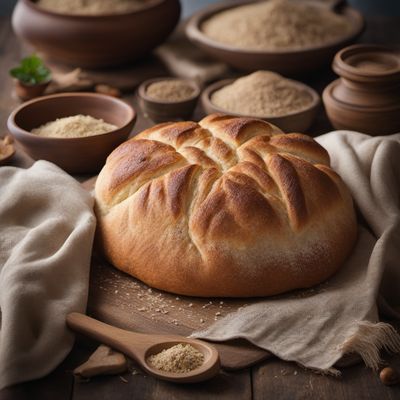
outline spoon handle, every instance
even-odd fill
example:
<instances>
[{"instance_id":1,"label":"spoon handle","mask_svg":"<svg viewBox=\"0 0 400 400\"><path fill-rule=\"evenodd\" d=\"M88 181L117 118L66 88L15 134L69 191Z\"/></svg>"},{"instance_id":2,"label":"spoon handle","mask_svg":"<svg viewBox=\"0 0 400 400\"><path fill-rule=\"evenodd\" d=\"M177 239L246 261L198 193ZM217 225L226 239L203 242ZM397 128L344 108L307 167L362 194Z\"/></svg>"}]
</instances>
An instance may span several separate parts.
<instances>
[{"instance_id":1,"label":"spoon handle","mask_svg":"<svg viewBox=\"0 0 400 400\"><path fill-rule=\"evenodd\" d=\"M143 359L147 342L146 335L128 331L109 325L83 314L74 312L67 315L66 321L68 326L73 330L88 336L100 342L108 345L115 349L120 351L136 359L138 358ZM135 343L135 349L132 348Z\"/></svg>"}]
</instances>

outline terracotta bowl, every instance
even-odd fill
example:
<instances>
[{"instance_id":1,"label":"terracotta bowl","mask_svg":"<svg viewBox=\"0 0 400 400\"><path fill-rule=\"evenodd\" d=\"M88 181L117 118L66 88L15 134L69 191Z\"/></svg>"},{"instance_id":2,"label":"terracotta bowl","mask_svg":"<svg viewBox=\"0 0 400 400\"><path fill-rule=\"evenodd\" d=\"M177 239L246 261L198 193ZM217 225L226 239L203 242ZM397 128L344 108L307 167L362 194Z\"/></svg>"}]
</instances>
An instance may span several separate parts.
<instances>
[{"instance_id":1,"label":"terracotta bowl","mask_svg":"<svg viewBox=\"0 0 400 400\"><path fill-rule=\"evenodd\" d=\"M274 124L285 132L297 132L301 133L306 132L313 122L316 116L320 103L319 95L311 88L306 85L296 81L292 81L293 84L306 91L312 96L312 103L306 108L300 111L280 116L270 116L256 117ZM204 110L207 114L216 113L227 113L231 115L243 117L249 117L249 115L236 113L220 108L212 103L211 100L212 94L216 91L227 85L232 83L235 79L228 79L216 82L207 87L202 93L201 100Z\"/></svg>"},{"instance_id":2,"label":"terracotta bowl","mask_svg":"<svg viewBox=\"0 0 400 400\"><path fill-rule=\"evenodd\" d=\"M144 82L139 86L138 91L139 103L142 110L148 116L155 122L173 121L189 119L192 115L197 103L201 90L199 86L195 81L184 79L194 90L193 94L191 97L181 101L169 102L156 100L150 97L146 93L147 87L153 83L168 80L174 80L178 78L165 77L163 78L157 78L148 80Z\"/></svg>"},{"instance_id":3,"label":"terracotta bowl","mask_svg":"<svg viewBox=\"0 0 400 400\"><path fill-rule=\"evenodd\" d=\"M35 49L48 58L75 66L97 68L122 64L142 57L164 41L173 30L178 22L180 14L180 5L179 0L154 0L144 8L129 13L113 15L90 16L70 15L49 11L37 6L33 0L19 0L14 10L12 18L12 25L17 36L32 45Z\"/></svg>"},{"instance_id":4,"label":"terracotta bowl","mask_svg":"<svg viewBox=\"0 0 400 400\"><path fill-rule=\"evenodd\" d=\"M323 93L323 99L327 114L333 126L337 129L350 129L373 135L388 134L400 131L400 51L389 47L363 44L348 47L338 52L334 59L333 69L341 77L326 87Z\"/></svg>"},{"instance_id":5,"label":"terracotta bowl","mask_svg":"<svg viewBox=\"0 0 400 400\"><path fill-rule=\"evenodd\" d=\"M248 71L253 71L263 69L271 70L286 75L297 75L309 72L317 69L329 63L336 52L341 48L353 42L362 32L364 28L364 21L362 15L354 9L348 6L344 5L338 8L338 12L351 21L352 31L346 36L340 39L325 45L300 49L262 50L243 49L215 41L204 34L201 29L202 23L212 16L222 11L239 6L259 2L257 1L250 1L226 2L221 4L213 5L202 10L192 16L189 21L186 27L186 34L191 41L212 56L224 62L237 69Z\"/></svg>"},{"instance_id":6,"label":"terracotta bowl","mask_svg":"<svg viewBox=\"0 0 400 400\"><path fill-rule=\"evenodd\" d=\"M133 127L136 117L135 111L127 104L121 100L105 95L90 93L67 93L40 97L23 104L13 111L9 117L7 124L10 132L26 153L34 159L43 159L53 162L71 174L96 173L101 169L109 153L128 137ZM100 118L109 123L116 125L118 129L99 135L77 138L61 138L41 137L31 133L31 130L56 119L78 114L89 115L95 118Z\"/></svg>"}]
</instances>

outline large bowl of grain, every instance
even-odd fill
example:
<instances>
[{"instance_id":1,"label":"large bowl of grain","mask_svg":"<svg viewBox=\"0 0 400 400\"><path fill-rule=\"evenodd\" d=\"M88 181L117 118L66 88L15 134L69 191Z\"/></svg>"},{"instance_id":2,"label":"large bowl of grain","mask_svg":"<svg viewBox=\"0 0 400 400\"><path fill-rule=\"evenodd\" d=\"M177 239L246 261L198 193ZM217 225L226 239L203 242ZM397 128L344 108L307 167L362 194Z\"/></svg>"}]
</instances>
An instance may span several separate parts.
<instances>
[{"instance_id":1,"label":"large bowl of grain","mask_svg":"<svg viewBox=\"0 0 400 400\"><path fill-rule=\"evenodd\" d=\"M108 155L118 146L127 139L132 130L136 118L136 114L133 108L122 100L107 95L80 92L82 93L64 93L39 97L22 104L11 113L7 121L8 129L21 147L30 157L36 160L42 159L52 162L72 174L92 174L98 172L103 166Z\"/></svg>"},{"instance_id":2,"label":"large bowl of grain","mask_svg":"<svg viewBox=\"0 0 400 400\"><path fill-rule=\"evenodd\" d=\"M112 66L122 64L142 58L167 38L178 22L180 14L180 5L179 0L92 0L88 2L83 0L19 0L13 12L12 21L13 28L17 36L32 46L47 58L56 61L76 66L94 68Z\"/></svg>"},{"instance_id":3,"label":"large bowl of grain","mask_svg":"<svg viewBox=\"0 0 400 400\"><path fill-rule=\"evenodd\" d=\"M288 75L296 75L310 72L330 63L333 56L341 48L351 43L360 35L364 28L364 19L358 11L338 1L325 1L307 0L301 1L279 0L226 2L210 6L193 15L186 26L186 34L191 41L212 56L240 70L251 71L266 69ZM336 8L333 4L340 4Z\"/></svg>"}]
</instances>

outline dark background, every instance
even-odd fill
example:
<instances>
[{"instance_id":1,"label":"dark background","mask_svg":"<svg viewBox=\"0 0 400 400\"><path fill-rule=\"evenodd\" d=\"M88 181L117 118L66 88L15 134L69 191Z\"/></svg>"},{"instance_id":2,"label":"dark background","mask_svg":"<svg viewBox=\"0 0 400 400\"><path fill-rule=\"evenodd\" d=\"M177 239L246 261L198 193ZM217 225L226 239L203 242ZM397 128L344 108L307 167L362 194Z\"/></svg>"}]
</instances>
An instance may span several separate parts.
<instances>
[{"instance_id":1,"label":"dark background","mask_svg":"<svg viewBox=\"0 0 400 400\"><path fill-rule=\"evenodd\" d=\"M391 16L395 15L400 16L400 0L348 0L349 3L366 15L386 15ZM218 2L215 0L180 0L183 7L183 17L188 16L196 10L208 4ZM0 15L4 15L11 14L13 8L17 0L0 0Z\"/></svg>"}]
</instances>

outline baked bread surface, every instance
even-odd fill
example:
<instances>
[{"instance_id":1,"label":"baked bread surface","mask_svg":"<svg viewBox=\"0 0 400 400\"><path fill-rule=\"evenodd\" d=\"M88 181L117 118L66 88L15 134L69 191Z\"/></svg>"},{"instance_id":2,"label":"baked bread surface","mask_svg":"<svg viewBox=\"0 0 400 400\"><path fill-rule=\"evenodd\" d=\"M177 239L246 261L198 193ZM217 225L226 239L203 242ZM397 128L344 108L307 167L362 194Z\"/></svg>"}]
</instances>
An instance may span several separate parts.
<instances>
[{"instance_id":1,"label":"baked bread surface","mask_svg":"<svg viewBox=\"0 0 400 400\"><path fill-rule=\"evenodd\" d=\"M275 295L293 289L311 287L328 278L342 265L354 245L357 234L356 218L350 193L341 179L330 167L328 152L309 136L295 133L284 134L276 127L261 120L214 114L206 117L198 123L192 122L165 123L154 126L121 145L111 153L97 180L95 190L99 237L104 254L114 266L153 287L182 295L238 297Z\"/></svg>"}]
</instances>

